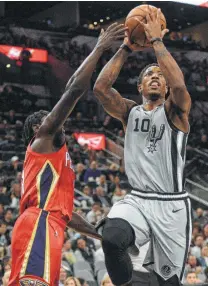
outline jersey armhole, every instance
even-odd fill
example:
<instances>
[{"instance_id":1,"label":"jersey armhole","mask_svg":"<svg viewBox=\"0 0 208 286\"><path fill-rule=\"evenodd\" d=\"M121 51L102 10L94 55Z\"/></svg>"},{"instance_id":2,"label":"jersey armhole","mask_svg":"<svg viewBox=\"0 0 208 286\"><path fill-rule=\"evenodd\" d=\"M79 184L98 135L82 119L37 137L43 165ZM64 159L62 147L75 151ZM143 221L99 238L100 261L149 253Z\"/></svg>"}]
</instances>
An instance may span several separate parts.
<instances>
[{"instance_id":1,"label":"jersey armhole","mask_svg":"<svg viewBox=\"0 0 208 286\"><path fill-rule=\"evenodd\" d=\"M131 107L126 115L125 122L125 126L124 125L123 123L124 128L125 127L125 128L124 129L124 131L126 131L128 123L128 122L130 115L131 111L136 107L138 106L136 104Z\"/></svg>"},{"instance_id":2,"label":"jersey armhole","mask_svg":"<svg viewBox=\"0 0 208 286\"><path fill-rule=\"evenodd\" d=\"M164 106L164 110L166 119L170 128L174 131L178 133L179 132L184 133L182 134L188 135L189 133L190 132L185 133L187 132L184 132L177 128L169 118L167 111L165 107L165 103L163 106ZM190 131L190 126L189 129Z\"/></svg>"}]
</instances>

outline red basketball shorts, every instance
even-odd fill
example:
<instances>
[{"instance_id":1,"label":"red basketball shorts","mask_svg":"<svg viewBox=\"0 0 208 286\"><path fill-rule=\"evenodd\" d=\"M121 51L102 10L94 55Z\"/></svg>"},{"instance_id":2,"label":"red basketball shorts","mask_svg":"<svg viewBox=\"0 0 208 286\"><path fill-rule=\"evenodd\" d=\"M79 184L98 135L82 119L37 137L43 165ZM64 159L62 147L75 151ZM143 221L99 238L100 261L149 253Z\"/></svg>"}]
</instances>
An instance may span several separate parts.
<instances>
[{"instance_id":1,"label":"red basketball shorts","mask_svg":"<svg viewBox=\"0 0 208 286\"><path fill-rule=\"evenodd\" d=\"M52 216L49 212L33 207L29 208L20 216L15 224L12 235L12 269L9 282L9 286L30 285L46 286L47 285L54 286L58 285L61 260L61 254L64 238L64 232L66 225L64 221Z\"/></svg>"}]
</instances>

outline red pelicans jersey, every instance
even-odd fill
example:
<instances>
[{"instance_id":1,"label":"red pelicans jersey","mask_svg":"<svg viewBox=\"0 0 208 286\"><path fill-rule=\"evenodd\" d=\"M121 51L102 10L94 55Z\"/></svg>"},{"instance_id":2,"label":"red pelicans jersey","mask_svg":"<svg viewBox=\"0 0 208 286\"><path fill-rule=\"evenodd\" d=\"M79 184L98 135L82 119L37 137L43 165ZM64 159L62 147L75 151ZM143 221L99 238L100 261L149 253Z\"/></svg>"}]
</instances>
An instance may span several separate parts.
<instances>
[{"instance_id":1,"label":"red pelicans jersey","mask_svg":"<svg viewBox=\"0 0 208 286\"><path fill-rule=\"evenodd\" d=\"M75 175L71 164L71 160L65 143L62 148L57 152L46 154L42 154L32 151L31 146L28 146L25 159L22 180L21 200L20 207L20 213L22 214L25 209L32 207L40 208L51 213L59 218L63 218L67 221L71 219L73 207L74 189L74 185Z\"/></svg>"}]
</instances>

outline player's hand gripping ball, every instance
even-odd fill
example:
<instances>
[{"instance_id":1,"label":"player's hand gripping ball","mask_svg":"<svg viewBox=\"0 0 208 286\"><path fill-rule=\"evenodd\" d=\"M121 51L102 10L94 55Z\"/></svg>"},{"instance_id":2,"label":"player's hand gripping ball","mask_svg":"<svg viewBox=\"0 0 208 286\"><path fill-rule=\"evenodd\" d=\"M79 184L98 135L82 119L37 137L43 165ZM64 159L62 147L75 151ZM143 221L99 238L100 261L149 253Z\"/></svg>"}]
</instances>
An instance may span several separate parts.
<instances>
[{"instance_id":1,"label":"player's hand gripping ball","mask_svg":"<svg viewBox=\"0 0 208 286\"><path fill-rule=\"evenodd\" d=\"M141 5L131 10L126 19L125 24L128 28L128 35L130 43L141 47L142 48L151 47L152 45L151 44L144 25L147 24L149 19L153 21L155 23L156 20L159 20L160 27L160 31L166 31L167 33L166 26L166 20L164 14L159 10L155 7L150 5ZM157 36L162 38L163 37L162 33L161 35L157 35ZM157 19L158 11L159 13L159 19Z\"/></svg>"}]
</instances>

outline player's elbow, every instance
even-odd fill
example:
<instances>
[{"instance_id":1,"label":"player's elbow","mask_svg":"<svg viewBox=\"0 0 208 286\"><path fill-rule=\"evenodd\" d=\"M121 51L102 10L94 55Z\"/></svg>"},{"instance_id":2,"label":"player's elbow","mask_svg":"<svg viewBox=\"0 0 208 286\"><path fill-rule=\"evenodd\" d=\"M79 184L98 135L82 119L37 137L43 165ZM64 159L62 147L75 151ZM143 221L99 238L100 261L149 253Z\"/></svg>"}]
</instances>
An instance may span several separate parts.
<instances>
[{"instance_id":1,"label":"player's elbow","mask_svg":"<svg viewBox=\"0 0 208 286\"><path fill-rule=\"evenodd\" d=\"M93 93L94 91L95 96L99 97L99 96L104 94L105 90L105 87L101 82L97 81L94 86L93 89Z\"/></svg>"}]
</instances>

